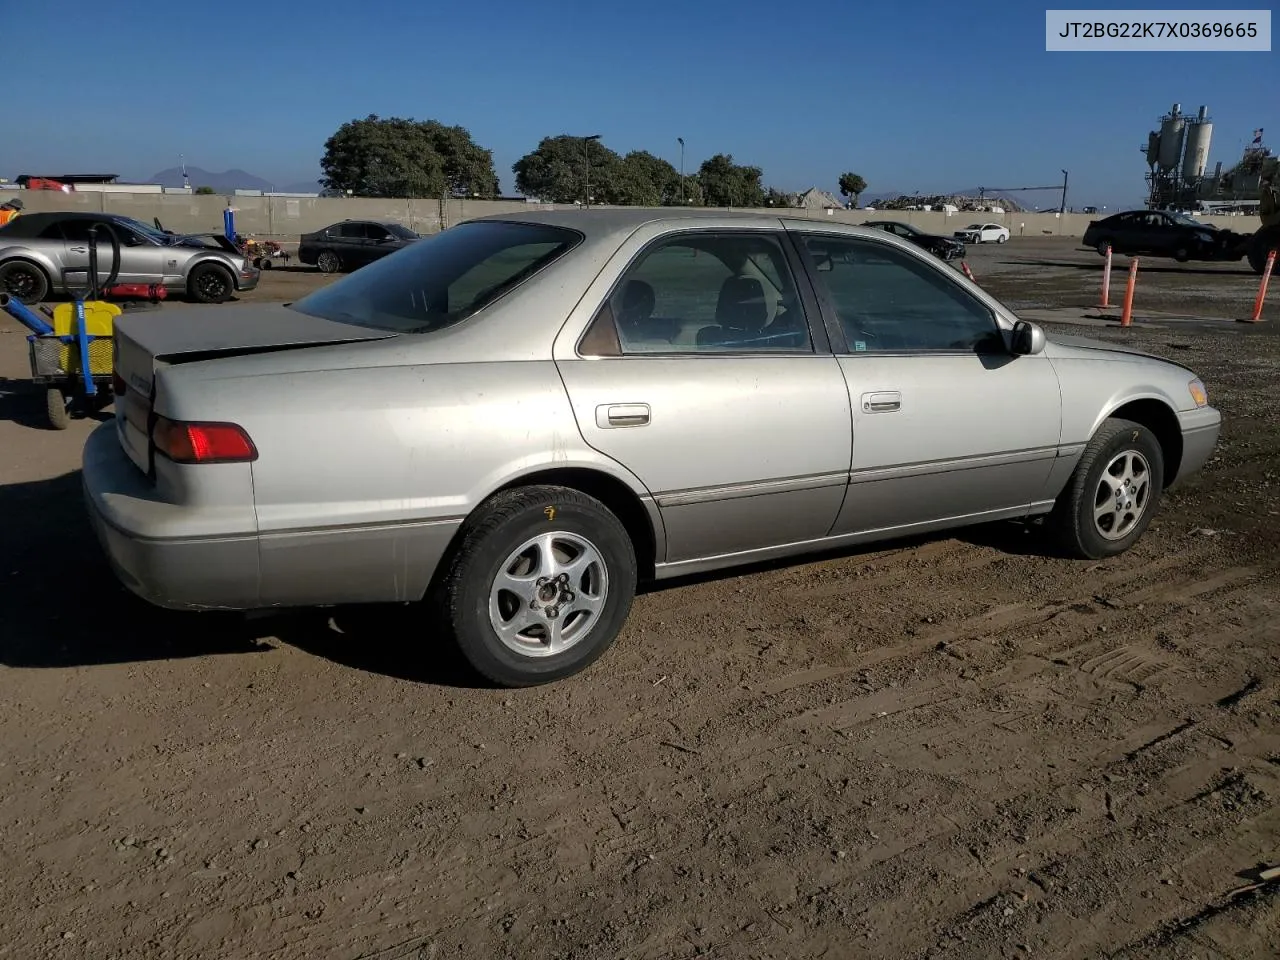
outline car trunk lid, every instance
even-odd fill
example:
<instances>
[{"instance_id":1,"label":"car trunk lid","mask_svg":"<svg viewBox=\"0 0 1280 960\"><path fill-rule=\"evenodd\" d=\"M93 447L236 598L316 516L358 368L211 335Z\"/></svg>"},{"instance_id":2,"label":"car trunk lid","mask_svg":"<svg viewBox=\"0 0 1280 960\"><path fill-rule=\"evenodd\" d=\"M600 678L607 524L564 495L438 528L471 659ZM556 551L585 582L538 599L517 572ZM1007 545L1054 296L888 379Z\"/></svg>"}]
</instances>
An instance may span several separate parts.
<instances>
[{"instance_id":1,"label":"car trunk lid","mask_svg":"<svg viewBox=\"0 0 1280 960\"><path fill-rule=\"evenodd\" d=\"M155 373L159 367L270 351L289 350L392 337L395 333L321 319L295 311L282 304L269 306L219 307L125 313L116 318L113 332L116 427L120 443L133 463L146 474L153 475L152 429L154 425Z\"/></svg>"}]
</instances>

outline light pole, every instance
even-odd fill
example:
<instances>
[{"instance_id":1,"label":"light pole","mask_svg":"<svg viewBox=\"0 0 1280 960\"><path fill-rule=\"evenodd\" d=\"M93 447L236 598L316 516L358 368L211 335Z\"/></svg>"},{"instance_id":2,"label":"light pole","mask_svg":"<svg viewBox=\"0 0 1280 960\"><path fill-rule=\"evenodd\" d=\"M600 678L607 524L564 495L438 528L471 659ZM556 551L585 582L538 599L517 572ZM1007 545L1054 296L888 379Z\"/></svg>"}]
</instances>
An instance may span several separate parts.
<instances>
[{"instance_id":1,"label":"light pole","mask_svg":"<svg viewBox=\"0 0 1280 960\"><path fill-rule=\"evenodd\" d=\"M584 209L589 209L590 203L590 172L589 143L592 141L597 141L601 139L601 134L597 134L582 137L584 153L585 185L583 202L584 204Z\"/></svg>"},{"instance_id":2,"label":"light pole","mask_svg":"<svg viewBox=\"0 0 1280 960\"><path fill-rule=\"evenodd\" d=\"M1061 171L1064 175L1062 191L1062 196L1060 206L1060 215L1064 214L1066 210L1067 184L1068 184L1068 171L1064 169Z\"/></svg>"},{"instance_id":3,"label":"light pole","mask_svg":"<svg viewBox=\"0 0 1280 960\"><path fill-rule=\"evenodd\" d=\"M685 201L684 159L685 142L682 136L677 138L680 148L680 184L679 197L681 206L683 206Z\"/></svg>"}]
</instances>

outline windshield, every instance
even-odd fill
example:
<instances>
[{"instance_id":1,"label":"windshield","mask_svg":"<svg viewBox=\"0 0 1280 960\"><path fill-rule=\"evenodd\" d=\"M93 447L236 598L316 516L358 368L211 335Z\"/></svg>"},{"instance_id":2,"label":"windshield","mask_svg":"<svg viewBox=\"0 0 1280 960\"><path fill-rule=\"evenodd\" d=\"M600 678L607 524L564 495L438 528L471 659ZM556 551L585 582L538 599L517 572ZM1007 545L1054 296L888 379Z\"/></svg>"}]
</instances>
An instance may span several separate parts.
<instances>
[{"instance_id":1,"label":"windshield","mask_svg":"<svg viewBox=\"0 0 1280 960\"><path fill-rule=\"evenodd\" d=\"M162 244L170 242L173 238L152 226L144 224L132 218L122 216L114 218L117 222L127 226L138 233L155 242Z\"/></svg>"},{"instance_id":2,"label":"windshield","mask_svg":"<svg viewBox=\"0 0 1280 960\"><path fill-rule=\"evenodd\" d=\"M430 333L463 321L577 245L583 237L575 231L546 225L500 221L470 221L408 245L291 304L292 309L318 318L400 333Z\"/></svg>"},{"instance_id":3,"label":"windshield","mask_svg":"<svg viewBox=\"0 0 1280 960\"><path fill-rule=\"evenodd\" d=\"M1208 226L1184 214L1174 213L1169 215L1176 223L1187 226L1203 227Z\"/></svg>"},{"instance_id":4,"label":"windshield","mask_svg":"<svg viewBox=\"0 0 1280 960\"><path fill-rule=\"evenodd\" d=\"M415 240L419 239L420 235L413 231L397 223L390 223L385 225L392 234L400 238L410 240Z\"/></svg>"}]
</instances>

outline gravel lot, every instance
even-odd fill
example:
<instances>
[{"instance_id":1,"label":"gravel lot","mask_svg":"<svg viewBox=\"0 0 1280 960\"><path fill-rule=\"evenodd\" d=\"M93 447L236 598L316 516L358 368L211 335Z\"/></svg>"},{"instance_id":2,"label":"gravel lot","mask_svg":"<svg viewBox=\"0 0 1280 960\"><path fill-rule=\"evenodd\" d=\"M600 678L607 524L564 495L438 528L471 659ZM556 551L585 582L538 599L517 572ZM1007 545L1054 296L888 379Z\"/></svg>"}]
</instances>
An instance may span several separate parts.
<instances>
[{"instance_id":1,"label":"gravel lot","mask_svg":"<svg viewBox=\"0 0 1280 960\"><path fill-rule=\"evenodd\" d=\"M1280 405L1276 294L1260 326L1177 320L1245 316L1258 286L1247 266L1143 261L1133 327L1083 326L1068 331L1137 345L1196 367L1227 419L1219 452L1200 478L1166 499L1146 538L1129 555L1096 565L1045 557L1033 532L1007 525L675 584L639 596L630 624L608 655L586 674L550 687L516 692L482 689L406 610L365 610L254 620L166 613L133 600L109 574L83 517L76 468L90 420L58 433L39 427L40 400L25 389L25 343L16 324L0 319L0 850L0 955L18 958L343 957L799 958L1269 958L1280 955L1279 879L1255 886L1258 869L1280 862L1280 627ZM1066 240L1018 239L969 251L976 278L1017 309L1096 304L1101 259ZM247 301L288 300L326 280L307 270L272 270ZM1119 261L1111 292L1119 301L1126 263Z\"/></svg>"}]
</instances>

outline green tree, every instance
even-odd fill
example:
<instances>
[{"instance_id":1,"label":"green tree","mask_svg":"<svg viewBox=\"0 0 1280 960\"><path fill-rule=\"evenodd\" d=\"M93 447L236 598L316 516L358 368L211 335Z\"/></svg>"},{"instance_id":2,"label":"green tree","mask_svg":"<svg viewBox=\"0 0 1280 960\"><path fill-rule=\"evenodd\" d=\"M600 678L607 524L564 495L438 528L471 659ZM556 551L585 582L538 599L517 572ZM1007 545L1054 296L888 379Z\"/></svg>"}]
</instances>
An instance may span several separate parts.
<instances>
[{"instance_id":1,"label":"green tree","mask_svg":"<svg viewBox=\"0 0 1280 960\"><path fill-rule=\"evenodd\" d=\"M214 188L210 186L198 186L194 191L194 195L199 195L204 196L217 194Z\"/></svg>"},{"instance_id":2,"label":"green tree","mask_svg":"<svg viewBox=\"0 0 1280 960\"><path fill-rule=\"evenodd\" d=\"M796 196L792 193L770 187L765 191L764 200L764 206L781 207L794 207L796 204Z\"/></svg>"},{"instance_id":3,"label":"green tree","mask_svg":"<svg viewBox=\"0 0 1280 960\"><path fill-rule=\"evenodd\" d=\"M851 198L852 205L856 207L858 196L867 189L867 184L863 177L855 173L847 172L841 175L839 179L839 188L842 195Z\"/></svg>"},{"instance_id":4,"label":"green tree","mask_svg":"<svg viewBox=\"0 0 1280 960\"><path fill-rule=\"evenodd\" d=\"M678 170L670 163L646 151L633 151L622 158L618 170L617 185L617 203L646 206L661 206L680 203L680 180Z\"/></svg>"},{"instance_id":5,"label":"green tree","mask_svg":"<svg viewBox=\"0 0 1280 960\"><path fill-rule=\"evenodd\" d=\"M492 198L498 194L498 179L492 165L492 152L477 145L464 127L444 125L435 120L419 121L395 117L383 119L372 113L364 119L345 122L326 142L321 164L324 175L320 182L332 191L370 197L433 197L445 194Z\"/></svg>"},{"instance_id":6,"label":"green tree","mask_svg":"<svg viewBox=\"0 0 1280 960\"><path fill-rule=\"evenodd\" d=\"M731 155L718 154L703 162L698 173L706 204L710 206L754 207L763 205L765 195L761 183L762 170L758 167L735 164Z\"/></svg>"},{"instance_id":7,"label":"green tree","mask_svg":"<svg viewBox=\"0 0 1280 960\"><path fill-rule=\"evenodd\" d=\"M565 134L543 138L536 149L520 158L513 166L516 189L526 196L553 203L583 202L589 174L591 196L596 203L619 203L624 190L620 187L623 161L618 154L598 141Z\"/></svg>"}]
</instances>

